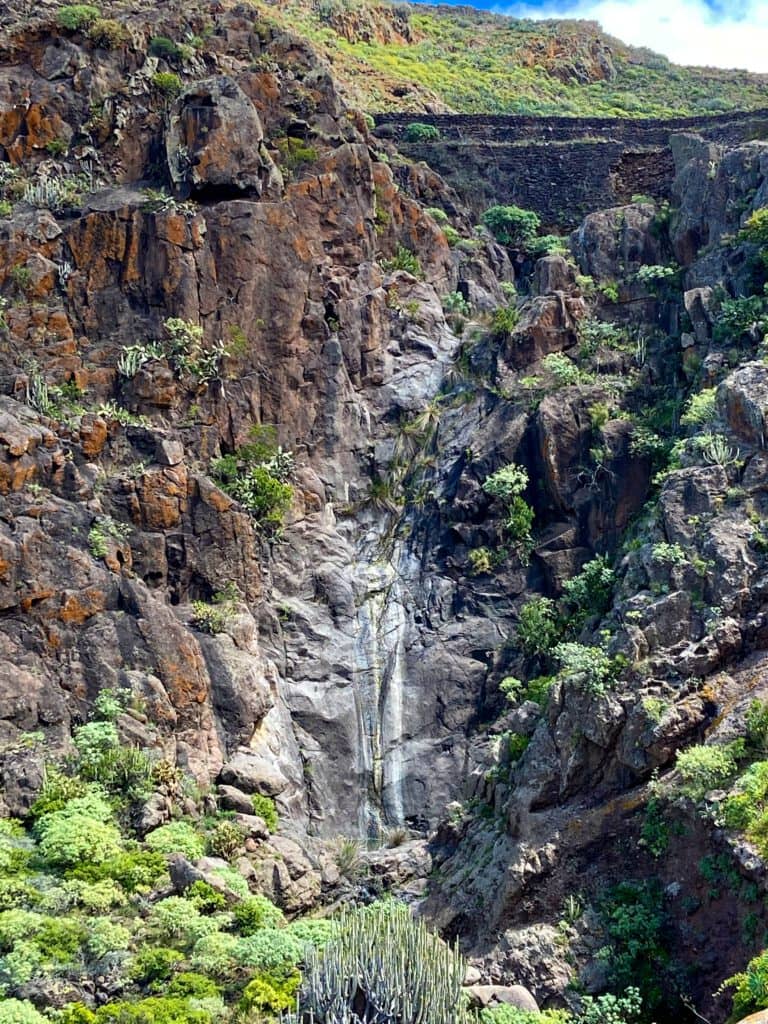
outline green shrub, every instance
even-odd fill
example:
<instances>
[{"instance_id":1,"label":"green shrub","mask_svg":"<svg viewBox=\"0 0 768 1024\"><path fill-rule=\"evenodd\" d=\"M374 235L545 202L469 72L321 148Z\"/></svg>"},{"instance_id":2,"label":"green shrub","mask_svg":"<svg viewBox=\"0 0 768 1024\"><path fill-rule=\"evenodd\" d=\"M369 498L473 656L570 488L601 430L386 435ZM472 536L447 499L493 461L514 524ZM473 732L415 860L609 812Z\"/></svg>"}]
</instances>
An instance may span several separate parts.
<instances>
[{"instance_id":1,"label":"green shrub","mask_svg":"<svg viewBox=\"0 0 768 1024\"><path fill-rule=\"evenodd\" d=\"M480 546L469 551L467 556L468 560L469 570L472 575L479 575L493 572L493 570L503 563L505 556L504 551L491 551L487 546Z\"/></svg>"},{"instance_id":2,"label":"green shrub","mask_svg":"<svg viewBox=\"0 0 768 1024\"><path fill-rule=\"evenodd\" d=\"M92 721L74 730L73 741L78 754L78 768L82 777L89 781L100 781L99 777L102 760L105 754L116 749L119 745L119 737L114 723L109 721Z\"/></svg>"},{"instance_id":3,"label":"green shrub","mask_svg":"<svg viewBox=\"0 0 768 1024\"><path fill-rule=\"evenodd\" d=\"M696 745L677 752L676 766L684 782L684 790L695 799L703 797L708 791L718 787L736 772L736 765L731 745Z\"/></svg>"},{"instance_id":4,"label":"green shrub","mask_svg":"<svg viewBox=\"0 0 768 1024\"><path fill-rule=\"evenodd\" d=\"M7 876L17 875L26 871L33 854L32 844L22 830L19 835L14 828L0 831L0 874Z\"/></svg>"},{"instance_id":5,"label":"green shrub","mask_svg":"<svg viewBox=\"0 0 768 1024\"><path fill-rule=\"evenodd\" d=\"M734 989L731 1019L737 1021L755 1012L768 1008L768 950L764 950L759 954L749 961L745 970L727 979L721 986L721 990L729 987Z\"/></svg>"},{"instance_id":6,"label":"green shrub","mask_svg":"<svg viewBox=\"0 0 768 1024\"><path fill-rule=\"evenodd\" d=\"M104 753L94 776L101 782L110 793L133 802L144 802L153 792L153 762L145 751L138 747L130 746L120 746Z\"/></svg>"},{"instance_id":7,"label":"green shrub","mask_svg":"<svg viewBox=\"0 0 768 1024\"><path fill-rule=\"evenodd\" d=\"M442 306L446 315L455 326L463 327L463 321L470 315L471 311L470 305L461 292L455 291L444 296L442 300Z\"/></svg>"},{"instance_id":8,"label":"green shrub","mask_svg":"<svg viewBox=\"0 0 768 1024\"><path fill-rule=\"evenodd\" d=\"M531 532L535 516L534 509L519 496L512 499L507 509L507 515L504 522L504 528L510 540L526 549L532 546Z\"/></svg>"},{"instance_id":9,"label":"green shrub","mask_svg":"<svg viewBox=\"0 0 768 1024\"><path fill-rule=\"evenodd\" d=\"M254 815L261 817L270 832L276 832L278 825L278 816L274 799L270 797L256 793L251 796L251 801Z\"/></svg>"},{"instance_id":10,"label":"green shrub","mask_svg":"<svg viewBox=\"0 0 768 1024\"><path fill-rule=\"evenodd\" d=\"M519 496L528 484L528 474L526 468L511 464L500 469L485 480L483 490L506 505L506 518L504 524L505 530L511 539L525 548L530 544L530 534L535 514L533 509Z\"/></svg>"},{"instance_id":11,"label":"green shrub","mask_svg":"<svg viewBox=\"0 0 768 1024\"><path fill-rule=\"evenodd\" d=\"M301 979L299 972L294 971L285 976L268 973L262 973L253 978L244 989L240 1003L240 1009L247 1013L255 1013L259 1018L277 1016L283 1014L295 1006L297 992Z\"/></svg>"},{"instance_id":12,"label":"green shrub","mask_svg":"<svg viewBox=\"0 0 768 1024\"><path fill-rule=\"evenodd\" d=\"M419 143L435 141L440 139L440 130L435 126L430 124L419 122L411 122L406 127L403 133L403 141L411 143Z\"/></svg>"},{"instance_id":13,"label":"green shrub","mask_svg":"<svg viewBox=\"0 0 768 1024\"><path fill-rule=\"evenodd\" d=\"M671 544L667 542L659 542L652 547L652 557L654 561L673 566L685 565L689 562L689 558L684 549L677 543Z\"/></svg>"},{"instance_id":14,"label":"green shrub","mask_svg":"<svg viewBox=\"0 0 768 1024\"><path fill-rule=\"evenodd\" d=\"M100 1007L96 1012L96 1024L211 1024L211 1014L201 1009L194 1009L189 1001L180 998L150 997L134 1003L128 1002L112 1002Z\"/></svg>"},{"instance_id":15,"label":"green shrub","mask_svg":"<svg viewBox=\"0 0 768 1024\"><path fill-rule=\"evenodd\" d=\"M89 39L96 47L111 50L118 49L127 43L130 37L127 29L121 22L110 18L98 18L90 24L87 34Z\"/></svg>"},{"instance_id":16,"label":"green shrub","mask_svg":"<svg viewBox=\"0 0 768 1024\"><path fill-rule=\"evenodd\" d=\"M551 255L561 255L565 256L569 251L568 239L557 235L548 234L531 239L527 246L528 252L535 258L539 258Z\"/></svg>"},{"instance_id":17,"label":"green shrub","mask_svg":"<svg viewBox=\"0 0 768 1024\"><path fill-rule=\"evenodd\" d=\"M522 757L530 742L530 737L517 733L512 732L507 734L507 751L511 762L515 763Z\"/></svg>"},{"instance_id":18,"label":"green shrub","mask_svg":"<svg viewBox=\"0 0 768 1024\"><path fill-rule=\"evenodd\" d=\"M288 930L267 927L259 930L251 935L238 939L235 949L235 957L241 966L255 969L259 971L286 971L292 969L301 961L304 951L304 944Z\"/></svg>"},{"instance_id":19,"label":"green shrub","mask_svg":"<svg viewBox=\"0 0 768 1024\"><path fill-rule=\"evenodd\" d=\"M244 829L234 821L224 821L217 823L207 836L208 853L226 860L230 860L242 848L246 834Z\"/></svg>"},{"instance_id":20,"label":"green shrub","mask_svg":"<svg viewBox=\"0 0 768 1024\"><path fill-rule=\"evenodd\" d=\"M500 1004L481 1009L478 1016L480 1024L543 1024L542 1015L538 1011L525 1010L510 1004Z\"/></svg>"},{"instance_id":21,"label":"green shrub","mask_svg":"<svg viewBox=\"0 0 768 1024\"><path fill-rule=\"evenodd\" d=\"M745 222L738 234L738 240L752 243L762 245L768 244L768 207L763 207L751 213Z\"/></svg>"},{"instance_id":22,"label":"green shrub","mask_svg":"<svg viewBox=\"0 0 768 1024\"><path fill-rule=\"evenodd\" d=\"M110 516L101 516L96 518L88 534L89 548L94 558L103 558L107 555L110 537L119 542L125 541L130 533L130 525L116 521Z\"/></svg>"},{"instance_id":23,"label":"green shrub","mask_svg":"<svg viewBox=\"0 0 768 1024\"><path fill-rule=\"evenodd\" d=\"M561 675L588 692L598 696L605 694L610 685L614 682L616 674L616 666L614 661L602 648L574 642L561 642L554 648L554 654L560 664Z\"/></svg>"},{"instance_id":24,"label":"green shrub","mask_svg":"<svg viewBox=\"0 0 768 1024\"><path fill-rule=\"evenodd\" d=\"M221 892L205 881L198 880L186 889L185 896L193 902L197 910L203 914L215 913L221 911L225 911L228 905L226 897Z\"/></svg>"},{"instance_id":25,"label":"green shrub","mask_svg":"<svg viewBox=\"0 0 768 1024\"><path fill-rule=\"evenodd\" d=\"M702 390L691 397L680 420L681 426L694 427L705 427L712 426L718 418L716 400L717 388L713 387Z\"/></svg>"},{"instance_id":26,"label":"green shrub","mask_svg":"<svg viewBox=\"0 0 768 1024\"><path fill-rule=\"evenodd\" d=\"M520 700L522 692L525 684L519 679L515 677L510 676L502 679L499 684L499 690L507 700L514 703Z\"/></svg>"},{"instance_id":27,"label":"green shrub","mask_svg":"<svg viewBox=\"0 0 768 1024\"><path fill-rule=\"evenodd\" d=\"M275 928L284 924L284 918L282 912L266 897L260 894L250 896L234 908L233 915L236 926L241 935L249 936L264 928Z\"/></svg>"},{"instance_id":28,"label":"green shrub","mask_svg":"<svg viewBox=\"0 0 768 1024\"><path fill-rule=\"evenodd\" d=\"M611 889L600 908L603 925L609 944L600 953L608 968L611 987L623 989L629 986L638 989L646 1006L651 1010L660 1004L662 994L662 984L664 969L669 960L666 938L667 918L664 911L662 890L658 883L623 882Z\"/></svg>"},{"instance_id":29,"label":"green shrub","mask_svg":"<svg viewBox=\"0 0 768 1024\"><path fill-rule=\"evenodd\" d=\"M79 878L89 882L97 882L104 879L111 879L118 883L130 893L147 892L165 875L167 868L165 859L160 853L141 850L133 850L120 853L96 865L89 864L76 867L70 873L71 877Z\"/></svg>"},{"instance_id":30,"label":"green shrub","mask_svg":"<svg viewBox=\"0 0 768 1024\"><path fill-rule=\"evenodd\" d=\"M72 904L97 913L105 913L113 908L126 905L127 899L121 886L114 879L106 878L90 883L74 878L69 878L62 884L61 891L72 900Z\"/></svg>"},{"instance_id":31,"label":"green shrub","mask_svg":"<svg viewBox=\"0 0 768 1024\"><path fill-rule=\"evenodd\" d=\"M174 976L165 990L168 996L172 997L202 999L217 998L221 996L221 989L213 980L201 974L193 972L183 972Z\"/></svg>"},{"instance_id":32,"label":"green shrub","mask_svg":"<svg viewBox=\"0 0 768 1024\"><path fill-rule=\"evenodd\" d=\"M713 334L716 341L725 342L729 341L738 342L746 333L755 330L761 337L768 329L768 312L766 308L766 300L763 296L753 295L753 296L730 299L724 299L715 318Z\"/></svg>"},{"instance_id":33,"label":"green shrub","mask_svg":"<svg viewBox=\"0 0 768 1024\"><path fill-rule=\"evenodd\" d=\"M249 454L244 456L242 448L238 454L217 459L212 464L213 475L223 490L247 509L256 519L259 525L272 530L279 528L290 506L293 495L292 487L277 476L266 464L252 465Z\"/></svg>"},{"instance_id":34,"label":"green shrub","mask_svg":"<svg viewBox=\"0 0 768 1024\"><path fill-rule=\"evenodd\" d=\"M38 904L41 898L40 892L25 878L3 877L0 881L0 912L10 909L29 907L33 907ZM0 874L5 874L4 869L0 865Z\"/></svg>"},{"instance_id":35,"label":"green shrub","mask_svg":"<svg viewBox=\"0 0 768 1024\"><path fill-rule=\"evenodd\" d=\"M615 573L609 566L607 557L599 555L583 566L579 574L564 583L563 592L569 606L570 626L573 631L578 631L590 616L601 616L609 609L615 583Z\"/></svg>"},{"instance_id":36,"label":"green shrub","mask_svg":"<svg viewBox=\"0 0 768 1024\"><path fill-rule=\"evenodd\" d=\"M153 904L148 920L149 927L160 936L162 941L178 942L183 945L193 945L203 937L215 933L221 924L228 924L230 920L229 915L202 915L192 900L178 896L170 896Z\"/></svg>"},{"instance_id":37,"label":"green shrub","mask_svg":"<svg viewBox=\"0 0 768 1024\"><path fill-rule=\"evenodd\" d=\"M41 949L34 943L30 941L20 940L0 961L0 975L3 980L3 985L7 984L16 988L25 985L35 978L50 972L52 965L51 961L47 961Z\"/></svg>"},{"instance_id":38,"label":"green shrub","mask_svg":"<svg viewBox=\"0 0 768 1024\"><path fill-rule=\"evenodd\" d=\"M555 602L549 598L537 596L521 607L515 638L518 645L530 656L551 653L562 634L562 627L557 616Z\"/></svg>"},{"instance_id":39,"label":"green shrub","mask_svg":"<svg viewBox=\"0 0 768 1024\"><path fill-rule=\"evenodd\" d=\"M38 913L22 909L12 909L0 913L0 950L4 953L10 951L18 941L36 936L43 924L45 917Z\"/></svg>"},{"instance_id":40,"label":"green shrub","mask_svg":"<svg viewBox=\"0 0 768 1024\"><path fill-rule=\"evenodd\" d=\"M506 503L510 502L512 498L523 493L528 484L528 473L525 468L512 463L499 469L488 477L483 484L483 490L488 494Z\"/></svg>"},{"instance_id":41,"label":"green shrub","mask_svg":"<svg viewBox=\"0 0 768 1024\"><path fill-rule=\"evenodd\" d=\"M49 1024L49 1019L38 1012L29 1000L21 1000L10 998L0 1000L0 1024Z\"/></svg>"},{"instance_id":42,"label":"green shrub","mask_svg":"<svg viewBox=\"0 0 768 1024\"><path fill-rule=\"evenodd\" d=\"M188 860L194 861L202 857L205 851L204 840L192 825L183 821L176 821L159 827L148 833L145 837L145 842L151 851L169 855L180 851Z\"/></svg>"},{"instance_id":43,"label":"green shrub","mask_svg":"<svg viewBox=\"0 0 768 1024\"><path fill-rule=\"evenodd\" d=\"M519 311L516 306L512 304L504 306L498 307L494 310L491 322L491 329L494 335L500 337L506 337L512 334L517 326L519 321Z\"/></svg>"},{"instance_id":44,"label":"green shrub","mask_svg":"<svg viewBox=\"0 0 768 1024\"><path fill-rule=\"evenodd\" d=\"M73 5L64 5L57 11L56 18L58 26L68 31L77 31L86 28L99 17L101 13L98 7L85 4L77 4Z\"/></svg>"},{"instance_id":45,"label":"green shrub","mask_svg":"<svg viewBox=\"0 0 768 1024\"><path fill-rule=\"evenodd\" d=\"M305 918L292 922L288 927L288 931L296 938L303 943L308 943L319 949L323 947L335 934L338 927L336 921L326 918Z\"/></svg>"},{"instance_id":46,"label":"green shrub","mask_svg":"<svg viewBox=\"0 0 768 1024\"><path fill-rule=\"evenodd\" d=\"M173 72L157 72L151 77L152 84L157 91L167 98L171 98L179 95L182 89L182 83L179 75Z\"/></svg>"},{"instance_id":47,"label":"green shrub","mask_svg":"<svg viewBox=\"0 0 768 1024\"><path fill-rule=\"evenodd\" d=\"M555 676L539 676L530 680L526 685L522 698L538 704L543 708L547 705L552 687L555 681Z\"/></svg>"},{"instance_id":48,"label":"green shrub","mask_svg":"<svg viewBox=\"0 0 768 1024\"><path fill-rule=\"evenodd\" d=\"M585 380L585 376L576 364L563 353L549 353L542 361L542 365L554 378L556 388L575 386Z\"/></svg>"},{"instance_id":49,"label":"green shrub","mask_svg":"<svg viewBox=\"0 0 768 1024\"><path fill-rule=\"evenodd\" d=\"M302 139L290 136L284 136L277 139L275 143L279 153L281 166L291 171L295 171L304 165L314 163L318 158L318 150L313 146L306 144ZM383 215L384 211L379 211L379 217Z\"/></svg>"},{"instance_id":50,"label":"green shrub","mask_svg":"<svg viewBox=\"0 0 768 1024\"><path fill-rule=\"evenodd\" d=\"M753 700L749 705L745 719L747 741L750 747L761 752L768 752L768 700Z\"/></svg>"},{"instance_id":51,"label":"green shrub","mask_svg":"<svg viewBox=\"0 0 768 1024\"><path fill-rule=\"evenodd\" d=\"M84 1004L80 1002L67 1003L66 1005L57 1011L56 1020L57 1024L96 1024L96 1014Z\"/></svg>"},{"instance_id":52,"label":"green shrub","mask_svg":"<svg viewBox=\"0 0 768 1024\"><path fill-rule=\"evenodd\" d=\"M534 240L540 225L540 219L534 211L526 210L514 205L507 206L495 205L486 210L482 216L482 222L500 243L520 248L525 248Z\"/></svg>"},{"instance_id":53,"label":"green shrub","mask_svg":"<svg viewBox=\"0 0 768 1024\"><path fill-rule=\"evenodd\" d=\"M185 55L185 49L166 36L153 36L150 40L148 48L148 53L153 56L168 60L181 60Z\"/></svg>"},{"instance_id":54,"label":"green shrub","mask_svg":"<svg viewBox=\"0 0 768 1024\"><path fill-rule=\"evenodd\" d=\"M399 245L393 257L382 261L382 265L386 271L390 272L399 271L404 271L419 279L423 278L423 270L418 256L412 251L401 245Z\"/></svg>"},{"instance_id":55,"label":"green shrub","mask_svg":"<svg viewBox=\"0 0 768 1024\"><path fill-rule=\"evenodd\" d=\"M595 318L589 317L581 320L578 325L578 332L582 355L587 356L594 355L600 348L621 349L626 343L625 335L621 327L613 323Z\"/></svg>"},{"instance_id":56,"label":"green shrub","mask_svg":"<svg viewBox=\"0 0 768 1024\"><path fill-rule=\"evenodd\" d=\"M68 802L76 797L81 797L86 793L87 785L82 779L76 776L66 775L57 768L47 768L45 774L42 787L35 802L30 809L30 817L38 818L53 811L60 811Z\"/></svg>"},{"instance_id":57,"label":"green shrub","mask_svg":"<svg viewBox=\"0 0 768 1024\"><path fill-rule=\"evenodd\" d=\"M39 839L39 854L50 866L67 868L85 864L101 864L122 853L122 840L118 827L112 823L112 811L105 799L93 790L83 796L72 799L62 809L40 816L35 825L35 831Z\"/></svg>"},{"instance_id":58,"label":"green shrub","mask_svg":"<svg viewBox=\"0 0 768 1024\"><path fill-rule=\"evenodd\" d=\"M65 917L61 918L50 917L46 916L42 919L35 938L35 942L47 958L62 964L69 964L74 961L87 937L88 932L84 924L79 920Z\"/></svg>"},{"instance_id":59,"label":"green shrub","mask_svg":"<svg viewBox=\"0 0 768 1024\"><path fill-rule=\"evenodd\" d=\"M642 1000L639 989L632 987L627 987L621 996L608 993L596 997L583 996L581 1010L577 1018L578 1024L632 1024L640 1018L642 1010Z\"/></svg>"},{"instance_id":60,"label":"green shrub","mask_svg":"<svg viewBox=\"0 0 768 1024\"><path fill-rule=\"evenodd\" d=\"M151 947L140 949L132 960L130 968L130 978L140 985L150 985L167 981L172 975L177 967L184 961L184 954L174 949L166 947Z\"/></svg>"},{"instance_id":61,"label":"green shrub","mask_svg":"<svg viewBox=\"0 0 768 1024\"><path fill-rule=\"evenodd\" d=\"M96 917L90 924L86 944L89 951L93 956L99 959L111 953L127 950L131 943L131 932L124 926L105 918Z\"/></svg>"},{"instance_id":62,"label":"green shrub","mask_svg":"<svg viewBox=\"0 0 768 1024\"><path fill-rule=\"evenodd\" d=\"M236 952L239 940L233 935L220 932L214 932L198 939L194 945L190 962L194 970L220 977L226 977L236 964Z\"/></svg>"}]
</instances>

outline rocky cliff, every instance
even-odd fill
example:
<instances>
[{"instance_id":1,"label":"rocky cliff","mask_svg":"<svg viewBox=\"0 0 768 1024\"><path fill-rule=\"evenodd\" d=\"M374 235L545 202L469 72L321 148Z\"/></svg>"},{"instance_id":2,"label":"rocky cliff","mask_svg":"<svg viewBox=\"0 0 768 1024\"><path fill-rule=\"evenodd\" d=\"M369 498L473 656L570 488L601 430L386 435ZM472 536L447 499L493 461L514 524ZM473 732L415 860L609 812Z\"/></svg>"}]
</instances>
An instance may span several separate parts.
<instances>
[{"instance_id":1,"label":"rocky cliff","mask_svg":"<svg viewBox=\"0 0 768 1024\"><path fill-rule=\"evenodd\" d=\"M767 145L673 136L672 207L644 201L591 213L553 255L502 248L433 170L409 162L346 103L313 46L240 4L77 13L65 6L8 24L0 43L0 757L5 814L25 819L43 784L46 760L62 759L107 692L123 695L116 723L122 746L144 750L155 765L152 786L129 823L138 842L172 819L225 809L249 832L237 870L291 915L337 897L351 866L329 842L339 836L376 843L396 829L407 844L364 852L369 891L406 887L430 921L461 941L487 982L522 983L549 1005L638 981L660 1014L691 1001L714 1020L728 1016L729 997L711 993L762 947L764 874L759 832L720 813L759 757L759 730L745 734L750 703L764 701L765 592L764 319L762 242L743 225L768 203ZM677 751L706 739L711 749L742 745L700 794L676 765ZM651 938L628 953L611 922L616 905L659 922ZM275 802L280 828L253 817L253 796ZM656 960L665 967L651 983L642 972Z\"/></svg>"}]
</instances>

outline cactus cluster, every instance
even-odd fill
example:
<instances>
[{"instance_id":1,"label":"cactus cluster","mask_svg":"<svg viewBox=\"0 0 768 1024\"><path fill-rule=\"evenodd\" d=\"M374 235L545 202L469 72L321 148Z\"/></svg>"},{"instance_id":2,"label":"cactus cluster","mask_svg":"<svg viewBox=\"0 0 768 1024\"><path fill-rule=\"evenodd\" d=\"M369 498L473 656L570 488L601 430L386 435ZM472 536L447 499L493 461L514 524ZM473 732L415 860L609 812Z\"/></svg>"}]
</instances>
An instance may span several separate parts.
<instances>
[{"instance_id":1,"label":"cactus cluster","mask_svg":"<svg viewBox=\"0 0 768 1024\"><path fill-rule=\"evenodd\" d=\"M328 1024L464 1024L467 1015L461 997L461 988L465 973L465 964L459 953L430 932L423 923L415 921L406 906L392 902L344 913L337 933L320 952L313 949L307 951L304 979L299 998L299 1017Z\"/></svg>"}]
</instances>

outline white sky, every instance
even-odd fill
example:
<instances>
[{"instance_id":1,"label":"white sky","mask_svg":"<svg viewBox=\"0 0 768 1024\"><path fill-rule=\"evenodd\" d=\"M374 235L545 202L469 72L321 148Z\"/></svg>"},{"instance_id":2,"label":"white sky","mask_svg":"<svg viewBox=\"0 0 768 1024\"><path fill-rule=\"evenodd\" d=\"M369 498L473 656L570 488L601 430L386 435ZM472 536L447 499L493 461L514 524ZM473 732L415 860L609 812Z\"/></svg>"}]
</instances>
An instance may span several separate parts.
<instances>
[{"instance_id":1,"label":"white sky","mask_svg":"<svg viewBox=\"0 0 768 1024\"><path fill-rule=\"evenodd\" d=\"M679 64L739 68L768 73L768 0L719 0L717 12L703 0L578 0L575 6L571 3L546 0L543 6L539 1L533 8L524 3L497 3L496 11L520 17L553 17L586 18L599 21L605 31L631 44L649 47Z\"/></svg>"}]
</instances>

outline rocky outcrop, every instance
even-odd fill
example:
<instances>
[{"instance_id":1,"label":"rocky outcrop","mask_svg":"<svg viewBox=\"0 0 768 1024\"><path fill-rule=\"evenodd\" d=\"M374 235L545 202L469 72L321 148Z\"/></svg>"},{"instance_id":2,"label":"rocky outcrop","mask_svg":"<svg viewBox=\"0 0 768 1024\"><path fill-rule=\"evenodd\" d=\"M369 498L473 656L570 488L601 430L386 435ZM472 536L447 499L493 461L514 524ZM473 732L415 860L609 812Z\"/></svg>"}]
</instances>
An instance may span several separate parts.
<instances>
[{"instance_id":1,"label":"rocky outcrop","mask_svg":"<svg viewBox=\"0 0 768 1024\"><path fill-rule=\"evenodd\" d=\"M177 193L184 198L191 194L200 195L233 196L249 193L265 199L278 199L284 183L266 148L261 120L253 104L235 81L226 75L196 83L181 95L169 113L165 142L169 173Z\"/></svg>"}]
</instances>

